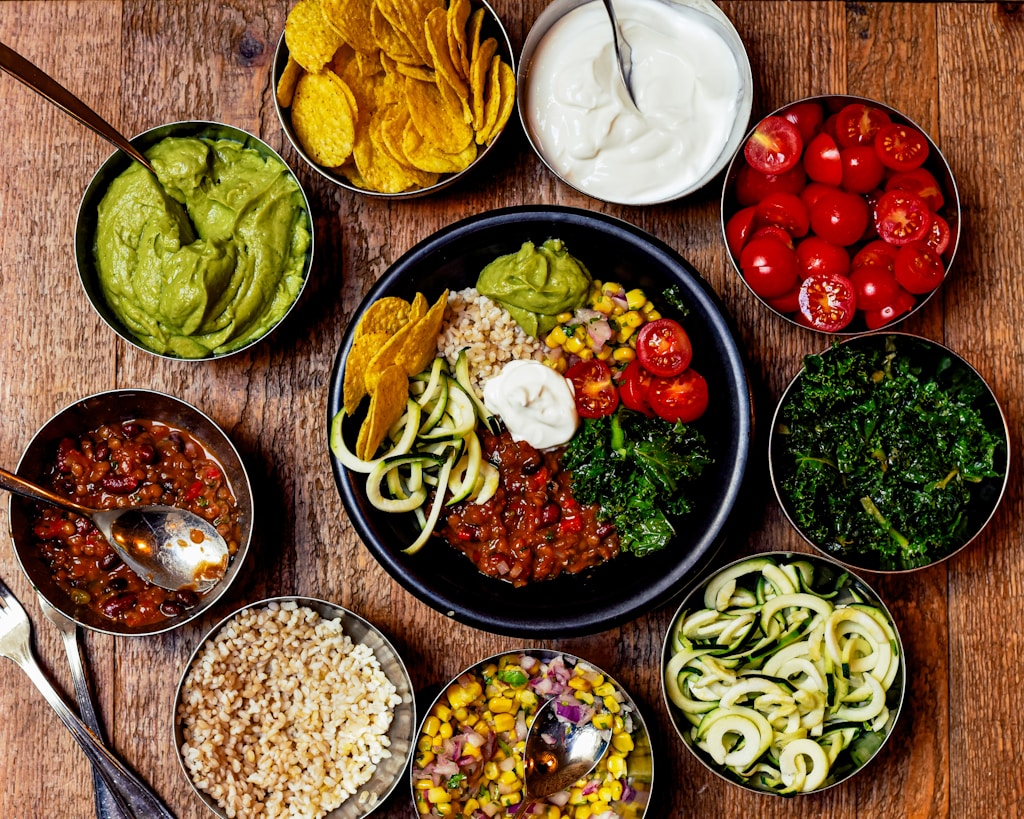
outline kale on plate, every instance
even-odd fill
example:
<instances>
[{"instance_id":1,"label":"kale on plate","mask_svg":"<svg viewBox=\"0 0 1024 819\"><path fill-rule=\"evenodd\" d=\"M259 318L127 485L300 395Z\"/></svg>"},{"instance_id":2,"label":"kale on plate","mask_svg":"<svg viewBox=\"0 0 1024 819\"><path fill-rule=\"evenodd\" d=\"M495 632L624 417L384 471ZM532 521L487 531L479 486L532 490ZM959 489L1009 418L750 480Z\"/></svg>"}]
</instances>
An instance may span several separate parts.
<instances>
[{"instance_id":1,"label":"kale on plate","mask_svg":"<svg viewBox=\"0 0 1024 819\"><path fill-rule=\"evenodd\" d=\"M572 492L581 503L601 505L601 517L614 521L622 549L641 556L660 549L676 534L672 520L691 511L691 502L683 488L697 479L711 460L704 438L694 427L680 423L672 424L620 407L614 414L595 419L586 419L564 454L563 465L572 472Z\"/></svg>"},{"instance_id":2,"label":"kale on plate","mask_svg":"<svg viewBox=\"0 0 1024 819\"><path fill-rule=\"evenodd\" d=\"M779 410L773 454L777 483L791 518L810 540L839 557L866 568L898 570L922 566L949 554L972 537L972 514L982 503L976 491L986 479L1000 477L1006 444L1001 430L987 424L984 409L995 410L990 392L975 372L942 350L903 336L865 337L866 344L839 344L822 354L805 357L805 368Z\"/></svg>"}]
</instances>

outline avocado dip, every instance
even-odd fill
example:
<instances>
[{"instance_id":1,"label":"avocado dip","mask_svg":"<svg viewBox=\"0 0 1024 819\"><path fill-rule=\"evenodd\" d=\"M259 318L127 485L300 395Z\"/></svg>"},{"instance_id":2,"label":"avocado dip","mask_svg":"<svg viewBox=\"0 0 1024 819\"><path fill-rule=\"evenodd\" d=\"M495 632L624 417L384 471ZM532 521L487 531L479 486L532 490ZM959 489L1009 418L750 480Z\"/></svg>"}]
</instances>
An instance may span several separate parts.
<instances>
[{"instance_id":1,"label":"avocado dip","mask_svg":"<svg viewBox=\"0 0 1024 819\"><path fill-rule=\"evenodd\" d=\"M531 241L524 242L519 251L498 258L488 264L479 275L476 288L479 293L503 305L525 332L534 337L546 335L557 323L556 316L563 312L571 312L583 304L589 291L592 277L581 262L569 254L561 240L549 239L537 248Z\"/></svg>"},{"instance_id":2,"label":"avocado dip","mask_svg":"<svg viewBox=\"0 0 1024 819\"><path fill-rule=\"evenodd\" d=\"M113 180L98 207L94 254L102 290L112 311L143 346L157 353L185 358L202 358L238 350L262 336L283 318L301 291L311 238L310 222L301 190L284 162L230 139L168 137L145 152L157 174L156 178L136 162Z\"/></svg>"}]
</instances>

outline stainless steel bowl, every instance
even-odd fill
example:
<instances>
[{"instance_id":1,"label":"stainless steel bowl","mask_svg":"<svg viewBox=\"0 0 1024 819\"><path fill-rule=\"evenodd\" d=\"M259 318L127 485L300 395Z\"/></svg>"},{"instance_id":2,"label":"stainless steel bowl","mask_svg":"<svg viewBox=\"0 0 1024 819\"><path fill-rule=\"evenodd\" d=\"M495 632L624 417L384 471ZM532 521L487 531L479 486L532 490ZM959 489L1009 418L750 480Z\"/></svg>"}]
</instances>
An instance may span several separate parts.
<instances>
[{"instance_id":1,"label":"stainless steel bowl","mask_svg":"<svg viewBox=\"0 0 1024 819\"><path fill-rule=\"evenodd\" d=\"M403 660L386 636L367 620L337 604L314 598L299 596L280 596L248 604L228 615L211 629L198 644L185 667L175 695L173 714L173 740L182 772L196 794L215 816L227 819L228 813L206 792L193 781L180 754L185 739L178 711L182 702L183 688L189 672L203 648L218 635L226 623L244 611L291 604L312 609L323 619L340 621L344 633L356 644L362 644L371 648L383 672L394 686L402 702L395 708L388 734L391 756L378 763L370 779L337 808L327 813L325 819L355 819L369 815L387 799L399 781L412 753L416 714L413 686Z\"/></svg>"},{"instance_id":2,"label":"stainless steel bowl","mask_svg":"<svg viewBox=\"0 0 1024 819\"><path fill-rule=\"evenodd\" d=\"M690 19L720 38L726 45L736 61L740 83L731 125L715 159L698 178L666 196L654 195L638 200L596 195L586 183L568 178L554 164L551 157L547 156L543 142L532 123L531 106L538 93L532 90L537 52L548 33L569 14L588 4L601 5L597 0L553 0L541 13L531 27L524 43L517 79L518 96L517 105L520 119L529 142L539 158L560 181L593 198L617 204L636 205L651 205L683 198L703 188L723 170L742 140L749 121L753 96L753 81L749 59L743 42L730 20L718 6L709 0L661 0L664 4L675 7L682 19ZM624 19L625 5L619 12L620 21ZM609 166L605 172L611 175L615 169ZM607 37L611 43L611 29L609 25ZM623 176L633 172L628 169L623 169ZM560 134L561 139L567 139L570 135ZM604 15L604 9L593 12Z\"/></svg>"},{"instance_id":3,"label":"stainless steel bowl","mask_svg":"<svg viewBox=\"0 0 1024 819\"><path fill-rule=\"evenodd\" d=\"M840 751L833 761L828 776L818 788L789 795L802 795L818 793L846 781L863 770L880 752L891 736L902 709L907 689L907 669L902 640L891 614L877 593L861 578L836 562L823 557L790 552L766 552L738 559L709 574L688 592L673 617L662 651L662 693L670 720L683 743L706 768L724 780L755 793L776 794L774 790L758 784L759 771L741 778L728 768L717 763L705 749L696 746L694 735L711 710L703 714L686 712L674 701L669 689L669 677L699 679L700 672L693 674L692 662L708 654L713 659L729 651L729 646L708 649L680 645L679 626L687 615L714 607L705 597L706 589L719 578L732 578L734 585L745 587L751 585L739 579L746 576L737 568L748 561L768 560L776 564L800 561L814 572L812 586L815 590L836 587L837 592L829 601L837 606L855 602L870 604L883 614L894 638L892 648L896 664L893 680L886 693L884 723L859 749L849 746ZM757 662L746 656L735 666L721 657L723 665L743 675L740 680L756 679L757 670L743 671L746 665L754 666ZM852 724L839 717L828 729L844 728ZM752 644L744 644L736 651L757 654ZM779 750L772 748L757 759L762 761ZM795 686L799 678L795 675L782 680ZM798 642L794 639L780 650L785 652Z\"/></svg>"},{"instance_id":4,"label":"stainless steel bowl","mask_svg":"<svg viewBox=\"0 0 1024 819\"><path fill-rule=\"evenodd\" d=\"M120 151L115 151L100 167L85 190L77 215L74 242L76 263L81 283L86 295L93 307L106 324L120 337L133 346L150 354L172 360L204 361L234 355L250 348L268 337L293 311L308 283L314 252L315 235L308 197L297 177L288 169L301 192L309 224L310 239L303 270L303 282L294 299L278 322L265 333L244 346L223 353L194 358L184 358L171 354L159 353L143 345L110 307L101 286L94 256L98 206L113 180L131 165L132 160ZM195 137L232 140L265 156L276 160L288 167L280 155L268 144L254 135L233 126L211 121L180 121L155 127L132 138L130 142L143 152L167 137Z\"/></svg>"},{"instance_id":5,"label":"stainless steel bowl","mask_svg":"<svg viewBox=\"0 0 1024 819\"><path fill-rule=\"evenodd\" d=\"M61 439L103 426L133 420L153 420L186 430L206 446L223 467L236 499L241 515L241 541L223 579L190 610L152 626L129 627L100 617L74 604L67 593L58 587L36 546L32 532L35 503L12 494L9 509L10 533L20 566L38 592L51 604L83 627L107 634L137 636L161 633L178 627L200 616L224 595L244 569L253 529L253 496L244 463L231 441L212 419L188 403L163 393L137 389L122 389L91 395L69 405L55 414L36 434L25 449L16 471L22 477L38 481L52 462Z\"/></svg>"},{"instance_id":6,"label":"stainless steel bowl","mask_svg":"<svg viewBox=\"0 0 1024 819\"><path fill-rule=\"evenodd\" d=\"M469 676L483 679L483 670L491 665L496 666L502 658L510 658L518 665L520 658L529 656L544 664L550 664L561 657L567 667L582 663L594 670L613 686L621 696L623 709L629 708L634 724L633 738L634 748L625 754L626 771L622 798L611 802L611 808L616 815L630 819L642 819L647 813L654 787L654 762L651 738L641 710L625 688L612 676L589 661L569 653L540 648L526 647L503 652L483 659L469 666L454 677L445 685L426 711L416 734L417 742L425 736L424 728L431 715L436 715L438 705L448 709L447 691L460 688L460 681ZM410 790L413 802L419 812L412 815L425 815L421 808L428 807L417 799L417 764L414 760L409 773ZM464 707L472 714L478 715L488 711L487 702L481 702L478 708L468 704ZM543 687L532 686L528 683L526 688L537 692L539 699L546 699ZM513 804L508 811L489 815L510 817L516 808ZM517 741L526 741L524 736L517 736ZM555 696L559 692L548 692L547 696ZM530 678L537 678L537 674L529 673ZM481 693L481 699L486 700L486 695Z\"/></svg>"},{"instance_id":7,"label":"stainless steel bowl","mask_svg":"<svg viewBox=\"0 0 1024 819\"><path fill-rule=\"evenodd\" d=\"M283 105L275 92L274 98L275 106L282 128L293 148L311 169L328 181L350 192L383 199L398 200L417 198L441 191L455 184L478 168L495 149L507 125L486 145L481 146L476 157L468 167L457 173L442 174L435 184L394 193L376 191L354 185L339 169L325 167L316 163L297 137L291 121L291 107ZM497 53L515 72L515 55L505 27L498 15L487 0L470 0L472 10L483 9L485 14L481 32L481 41L493 36L497 42ZM277 88L288 61L290 53L283 32L276 48L272 74L273 88Z\"/></svg>"}]
</instances>

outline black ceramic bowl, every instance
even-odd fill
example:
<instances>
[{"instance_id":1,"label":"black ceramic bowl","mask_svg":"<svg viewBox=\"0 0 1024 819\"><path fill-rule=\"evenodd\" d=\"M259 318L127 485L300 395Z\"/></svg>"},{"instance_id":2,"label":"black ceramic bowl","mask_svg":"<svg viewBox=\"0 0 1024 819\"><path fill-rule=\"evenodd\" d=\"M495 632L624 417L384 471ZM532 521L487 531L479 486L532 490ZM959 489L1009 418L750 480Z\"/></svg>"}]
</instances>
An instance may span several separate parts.
<instances>
[{"instance_id":1,"label":"black ceramic bowl","mask_svg":"<svg viewBox=\"0 0 1024 819\"><path fill-rule=\"evenodd\" d=\"M691 311L684 322L695 348L693 366L707 379L712 403L698 424L708 440L715 463L702 478L691 516L675 541L660 552L639 559L625 554L588 572L515 588L507 582L483 576L467 558L436 539L412 556L401 553L419 534L414 516L383 513L370 505L365 492L365 476L353 474L332 456L333 472L346 510L359 536L384 568L411 593L435 609L471 626L498 633L544 637L564 637L601 631L630 620L669 599L714 554L726 535L726 526L741 488L751 440L752 404L743 358L719 299L697 272L667 245L627 223L587 211L556 207L527 206L489 212L457 223L425 239L400 258L370 290L345 334L331 376L327 425L341 408L344 365L360 315L370 303L389 294L411 299L419 290L431 301L445 288L472 287L481 268L498 256L518 250L524 241L539 243L556 237L586 265L595 278L641 288L658 303L666 287L675 286Z\"/></svg>"},{"instance_id":2,"label":"black ceramic bowl","mask_svg":"<svg viewBox=\"0 0 1024 819\"><path fill-rule=\"evenodd\" d=\"M135 389L121 389L96 394L80 399L56 413L36 434L28 444L17 467L17 474L31 481L40 482L52 463L61 439L75 436L103 425L140 419L157 421L189 432L220 462L235 496L240 512L241 541L223 579L203 596L197 605L178 615L149 626L128 626L122 622L107 619L83 606L78 605L58 586L38 549L32 530L36 503L12 494L10 501L10 533L20 565L39 593L55 607L84 627L103 633L131 636L154 634L170 630L194 619L211 607L225 594L244 568L253 529L253 497L245 466L232 442L214 421L198 409L179 399L159 392Z\"/></svg>"},{"instance_id":3,"label":"black ceramic bowl","mask_svg":"<svg viewBox=\"0 0 1024 819\"><path fill-rule=\"evenodd\" d=\"M852 95L833 94L805 98L788 103L767 116L796 117L795 111L812 106L819 106L826 120L851 105L862 105L881 111L892 122L906 125L922 133L928 145L928 155L921 167L930 174L938 186L942 201L937 213L949 228L941 256L947 278L950 273L958 247L961 230L961 204L958 189L950 166L936 143L927 132L900 111L876 100ZM765 186L743 186L740 177L751 170L744 156L744 147L763 117L747 134L727 168L721 202L721 220L723 235L734 268L752 294L766 309L797 326L809 327L794 303L784 304L787 298L769 299L755 293L743 276L739 256L735 248L738 243L735 229L730 229L730 219L740 211L753 206L750 194L741 189L767 191ZM923 307L939 289L940 284L928 292L912 296L912 303L891 317L873 315L869 321L867 311L858 308L849 324L835 331L814 327L819 332L841 335L858 335L903 321ZM870 224L863 238L846 247L851 258L868 243L879 238ZM890 169L879 186L866 195L870 213L874 202L883 189L892 184L892 178L897 172ZM764 226L765 221L759 213L755 218L750 232ZM940 200L933 192L927 201L936 205ZM787 185L772 185L771 190L785 190ZM797 247L803 237L795 234L792 238ZM806 182L814 182L808 176Z\"/></svg>"},{"instance_id":4,"label":"black ceramic bowl","mask_svg":"<svg viewBox=\"0 0 1024 819\"><path fill-rule=\"evenodd\" d=\"M858 487L843 506L835 502L843 493L820 490L814 495L794 489L798 466L810 444L792 442L802 419L790 409L802 405L803 384L808 380L806 364L787 387L776 410L769 436L771 482L786 517L805 541L824 554L856 569L878 572L912 571L943 561L967 547L989 523L1001 500L1008 482L1009 434L1006 420L993 393L980 374L958 354L936 342L906 333L877 333L850 338L817 354L823 363L850 351L858 362L877 361L886 353L907 361L916 378L952 396L975 396L950 403L944 412L932 411L933 401L915 401L903 412L903 403L878 407L866 383L876 371L862 363L852 372L865 373L857 389L842 390L844 400L823 411L840 421L877 416L878 432L866 434L870 452L849 446L843 431L854 427L838 424L824 452L807 452L807 461L841 461L832 454L842 452L845 485ZM959 527L952 523L930 530L915 523L931 512L923 503L910 513L909 490L922 493L936 509L944 510L943 496L959 497L961 487L967 494L957 507ZM985 457L976 457L980 436L959 434L975 412L993 442L991 466L982 468ZM901 535L916 543L916 534L931 540L925 556L912 547L894 547ZM892 532L873 525L862 494L872 500ZM908 443L891 418L901 418L921 434ZM872 480L875 475L900 475L905 494L889 496L898 490L896 481ZM860 548L860 543L879 543L892 550L892 558L883 558L877 548ZM826 534L819 534L818 521L827 521ZM812 503L797 502L797 495L813 497ZM927 454L933 451L947 454L934 458ZM872 471L877 461L881 473ZM816 394L818 386L807 387Z\"/></svg>"}]
</instances>

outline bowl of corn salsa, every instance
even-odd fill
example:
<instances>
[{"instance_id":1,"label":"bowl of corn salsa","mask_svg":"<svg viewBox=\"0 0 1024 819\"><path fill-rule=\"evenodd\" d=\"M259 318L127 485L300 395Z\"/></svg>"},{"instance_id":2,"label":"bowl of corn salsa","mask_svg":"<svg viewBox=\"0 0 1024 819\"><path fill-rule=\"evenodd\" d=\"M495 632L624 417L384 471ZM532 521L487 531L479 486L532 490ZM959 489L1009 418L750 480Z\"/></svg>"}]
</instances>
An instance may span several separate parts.
<instances>
[{"instance_id":1,"label":"bowl of corn salsa","mask_svg":"<svg viewBox=\"0 0 1024 819\"><path fill-rule=\"evenodd\" d=\"M594 664L570 654L542 649L526 648L491 656L462 671L443 688L426 713L419 728L410 773L412 795L418 817L464 816L512 819L524 797L524 749L528 731L539 708L552 698L561 718L580 724L587 722L611 731L609 746L594 771L565 790L537 802L522 815L550 819L639 819L646 814L653 786L653 763L650 738L644 719L629 693L613 678Z\"/></svg>"}]
</instances>

